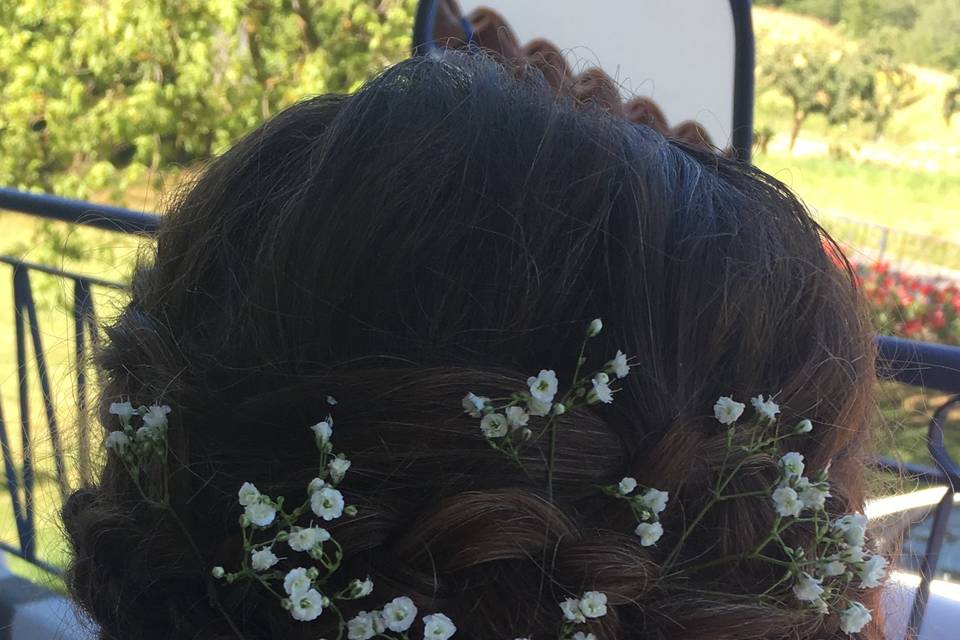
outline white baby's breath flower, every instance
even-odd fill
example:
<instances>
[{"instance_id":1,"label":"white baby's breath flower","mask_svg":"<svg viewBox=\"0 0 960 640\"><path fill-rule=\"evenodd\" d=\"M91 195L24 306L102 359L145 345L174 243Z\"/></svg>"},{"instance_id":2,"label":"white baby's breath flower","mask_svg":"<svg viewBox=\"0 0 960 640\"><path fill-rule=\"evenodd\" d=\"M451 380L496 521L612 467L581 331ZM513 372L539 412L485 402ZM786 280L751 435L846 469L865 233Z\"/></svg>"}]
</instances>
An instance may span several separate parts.
<instances>
[{"instance_id":1,"label":"white baby's breath flower","mask_svg":"<svg viewBox=\"0 0 960 640\"><path fill-rule=\"evenodd\" d=\"M321 448L327 445L332 437L333 429L333 422L332 418L328 416L327 419L311 426L310 429L314 432L317 446Z\"/></svg>"},{"instance_id":2,"label":"white baby's breath flower","mask_svg":"<svg viewBox=\"0 0 960 640\"><path fill-rule=\"evenodd\" d=\"M383 621L387 628L395 632L404 632L408 630L415 620L417 613L417 609L410 597L402 596L394 599L383 608Z\"/></svg>"},{"instance_id":3,"label":"white baby's breath flower","mask_svg":"<svg viewBox=\"0 0 960 640\"><path fill-rule=\"evenodd\" d=\"M527 383L532 397L544 403L552 403L557 391L558 385L558 381L554 370L541 370L537 376L528 378Z\"/></svg>"},{"instance_id":4,"label":"white baby's breath flower","mask_svg":"<svg viewBox=\"0 0 960 640\"><path fill-rule=\"evenodd\" d=\"M118 455L122 455L129 449L131 441L127 434L118 430L109 433L105 440L105 446L107 450L112 451Z\"/></svg>"},{"instance_id":5,"label":"white baby's breath flower","mask_svg":"<svg viewBox=\"0 0 960 640\"><path fill-rule=\"evenodd\" d=\"M865 534L867 523L867 518L861 514L849 514L839 518L832 524L835 528L843 533L847 544L854 547L859 547L863 545L865 538Z\"/></svg>"},{"instance_id":6,"label":"white baby's breath flower","mask_svg":"<svg viewBox=\"0 0 960 640\"><path fill-rule=\"evenodd\" d=\"M597 640L595 635L593 633L577 631L572 637L572 640Z\"/></svg>"},{"instance_id":7,"label":"white baby's breath flower","mask_svg":"<svg viewBox=\"0 0 960 640\"><path fill-rule=\"evenodd\" d=\"M823 576L828 577L842 575L846 570L844 563L840 561L839 556L833 555L822 560L818 568L818 572Z\"/></svg>"},{"instance_id":8,"label":"white baby's breath flower","mask_svg":"<svg viewBox=\"0 0 960 640\"><path fill-rule=\"evenodd\" d=\"M311 508L314 514L326 521L333 520L340 517L343 513L345 505L344 499L342 494L339 490L326 486L312 494L310 498Z\"/></svg>"},{"instance_id":9,"label":"white baby's breath flower","mask_svg":"<svg viewBox=\"0 0 960 640\"><path fill-rule=\"evenodd\" d=\"M319 527L305 527L293 526L288 536L287 542L292 549L299 552L306 552L313 548L319 543L323 542L330 539L330 535L327 530Z\"/></svg>"},{"instance_id":10,"label":"white baby's breath flower","mask_svg":"<svg viewBox=\"0 0 960 640\"><path fill-rule=\"evenodd\" d=\"M797 517L801 512L803 505L794 489L787 487L780 487L772 493L772 499L775 505L775 509L778 514L783 517Z\"/></svg>"},{"instance_id":11,"label":"white baby's breath flower","mask_svg":"<svg viewBox=\"0 0 960 640\"><path fill-rule=\"evenodd\" d=\"M637 486L637 482L635 478L627 476L621 479L618 486L619 492L623 495L628 495L634 491Z\"/></svg>"},{"instance_id":12,"label":"white baby's breath flower","mask_svg":"<svg viewBox=\"0 0 960 640\"><path fill-rule=\"evenodd\" d=\"M812 422L808 419L802 419L796 426L793 433L799 434L803 434L810 433L813 429Z\"/></svg>"},{"instance_id":13,"label":"white baby's breath flower","mask_svg":"<svg viewBox=\"0 0 960 640\"><path fill-rule=\"evenodd\" d=\"M276 515L276 507L267 501L263 500L245 507L245 514L249 521L256 526L263 527L269 526L274 520Z\"/></svg>"},{"instance_id":14,"label":"white baby's breath flower","mask_svg":"<svg viewBox=\"0 0 960 640\"><path fill-rule=\"evenodd\" d=\"M356 579L352 580L349 586L349 593L352 598L360 598L365 597L373 592L374 585L373 581L368 577L363 580Z\"/></svg>"},{"instance_id":15,"label":"white baby's breath flower","mask_svg":"<svg viewBox=\"0 0 960 640\"><path fill-rule=\"evenodd\" d=\"M662 537L663 533L662 525L658 522L648 523L644 522L637 525L635 530L635 534L640 537L642 546L653 546Z\"/></svg>"},{"instance_id":16,"label":"white baby's breath flower","mask_svg":"<svg viewBox=\"0 0 960 640\"><path fill-rule=\"evenodd\" d=\"M783 472L785 478L790 479L799 478L802 474L804 470L803 455L797 452L789 452L780 458L779 465Z\"/></svg>"},{"instance_id":17,"label":"white baby's breath flower","mask_svg":"<svg viewBox=\"0 0 960 640\"><path fill-rule=\"evenodd\" d=\"M845 545L838 555L840 560L848 564L858 564L864 561L864 557L863 548L860 546L853 546Z\"/></svg>"},{"instance_id":18,"label":"white baby's breath flower","mask_svg":"<svg viewBox=\"0 0 960 640\"><path fill-rule=\"evenodd\" d=\"M129 401L124 401L126 402L111 403L108 410L110 414L118 416L124 422L128 421L132 416L136 414L136 410Z\"/></svg>"},{"instance_id":19,"label":"white baby's breath flower","mask_svg":"<svg viewBox=\"0 0 960 640\"><path fill-rule=\"evenodd\" d=\"M803 601L808 601L812 602L818 600L824 591L820 579L815 578L804 572L794 585L792 589L798 600Z\"/></svg>"},{"instance_id":20,"label":"white baby's breath flower","mask_svg":"<svg viewBox=\"0 0 960 640\"><path fill-rule=\"evenodd\" d=\"M761 418L772 423L776 418L776 417L780 412L779 405L773 401L772 397L768 397L765 401L763 395L760 395L751 399L751 403Z\"/></svg>"},{"instance_id":21,"label":"white baby's breath flower","mask_svg":"<svg viewBox=\"0 0 960 640\"><path fill-rule=\"evenodd\" d=\"M447 640L454 635L456 631L456 627L451 619L443 613L437 613L424 616L423 621L425 626L424 631L424 640Z\"/></svg>"},{"instance_id":22,"label":"white baby's breath flower","mask_svg":"<svg viewBox=\"0 0 960 640\"><path fill-rule=\"evenodd\" d=\"M333 483L338 483L343 480L347 471L351 465L351 461L343 457L339 456L329 461L328 468Z\"/></svg>"},{"instance_id":23,"label":"white baby's breath flower","mask_svg":"<svg viewBox=\"0 0 960 640\"><path fill-rule=\"evenodd\" d=\"M215 566L211 571L211 575L216 579L222 579L225 575L226 572L222 566Z\"/></svg>"},{"instance_id":24,"label":"white baby's breath flower","mask_svg":"<svg viewBox=\"0 0 960 640\"><path fill-rule=\"evenodd\" d=\"M488 413L482 419L480 425L481 430L484 436L488 438L499 438L505 436L508 431L508 424L507 419L503 414L493 413Z\"/></svg>"},{"instance_id":25,"label":"white baby's breath flower","mask_svg":"<svg viewBox=\"0 0 960 640\"><path fill-rule=\"evenodd\" d=\"M796 488L805 508L817 510L821 510L825 508L825 500L832 495L829 492L829 485L811 483L807 477L802 477L797 481Z\"/></svg>"},{"instance_id":26,"label":"white baby's breath flower","mask_svg":"<svg viewBox=\"0 0 960 640\"><path fill-rule=\"evenodd\" d=\"M606 365L616 376L619 379L626 377L629 373L630 368L627 357L621 350L618 350L612 360Z\"/></svg>"},{"instance_id":27,"label":"white baby's breath flower","mask_svg":"<svg viewBox=\"0 0 960 640\"><path fill-rule=\"evenodd\" d=\"M139 443L144 444L161 442L163 436L162 432L159 428L146 426L143 426L135 431L135 440Z\"/></svg>"},{"instance_id":28,"label":"white baby's breath flower","mask_svg":"<svg viewBox=\"0 0 960 640\"><path fill-rule=\"evenodd\" d=\"M714 405L714 416L721 424L728 425L735 423L741 416L745 409L745 405L728 396L721 396Z\"/></svg>"},{"instance_id":29,"label":"white baby's breath flower","mask_svg":"<svg viewBox=\"0 0 960 640\"><path fill-rule=\"evenodd\" d=\"M316 492L322 489L326 484L324 480L318 477L314 477L308 485L307 492L309 496Z\"/></svg>"},{"instance_id":30,"label":"white baby's breath flower","mask_svg":"<svg viewBox=\"0 0 960 640\"><path fill-rule=\"evenodd\" d=\"M251 566L253 570L259 572L264 571L275 565L280 559L274 554L270 548L264 548L251 552Z\"/></svg>"},{"instance_id":31,"label":"white baby's breath flower","mask_svg":"<svg viewBox=\"0 0 960 640\"><path fill-rule=\"evenodd\" d=\"M607 597L604 593L595 591L588 591L583 594L580 600L580 610L586 618L594 619L604 616L607 612Z\"/></svg>"},{"instance_id":32,"label":"white baby's breath flower","mask_svg":"<svg viewBox=\"0 0 960 640\"><path fill-rule=\"evenodd\" d=\"M608 377L602 373L598 373L591 381L592 389L588 395L588 402L599 402L608 404L613 402L613 394L608 384Z\"/></svg>"},{"instance_id":33,"label":"white baby's breath flower","mask_svg":"<svg viewBox=\"0 0 960 640\"><path fill-rule=\"evenodd\" d=\"M641 503L646 507L655 513L660 513L665 510L669 497L669 493L652 488L643 493L641 500Z\"/></svg>"},{"instance_id":34,"label":"white baby's breath flower","mask_svg":"<svg viewBox=\"0 0 960 640\"><path fill-rule=\"evenodd\" d=\"M328 405L333 406L337 405L338 401L331 395L327 395L326 397L326 401Z\"/></svg>"},{"instance_id":35,"label":"white baby's breath flower","mask_svg":"<svg viewBox=\"0 0 960 640\"><path fill-rule=\"evenodd\" d=\"M867 559L859 573L862 588L874 588L880 586L886 572L887 560L883 557L878 555L874 555Z\"/></svg>"},{"instance_id":36,"label":"white baby's breath flower","mask_svg":"<svg viewBox=\"0 0 960 640\"><path fill-rule=\"evenodd\" d=\"M371 612L361 611L353 618L347 622L348 640L369 640L376 635L376 618L380 617L379 612Z\"/></svg>"},{"instance_id":37,"label":"white baby's breath flower","mask_svg":"<svg viewBox=\"0 0 960 640\"><path fill-rule=\"evenodd\" d=\"M565 414L567 409L565 404L558 402L553 405L553 414L558 416Z\"/></svg>"},{"instance_id":38,"label":"white baby's breath flower","mask_svg":"<svg viewBox=\"0 0 960 640\"><path fill-rule=\"evenodd\" d=\"M239 505L247 507L260 501L261 494L254 484L248 482L244 482L239 489L238 493Z\"/></svg>"},{"instance_id":39,"label":"white baby's breath flower","mask_svg":"<svg viewBox=\"0 0 960 640\"><path fill-rule=\"evenodd\" d=\"M596 318L590 322L587 329L587 337L595 337L602 331L603 325L601 318Z\"/></svg>"},{"instance_id":40,"label":"white baby's breath flower","mask_svg":"<svg viewBox=\"0 0 960 640\"><path fill-rule=\"evenodd\" d=\"M314 589L310 589L298 596L292 596L290 613L293 618L299 621L307 622L312 621L319 617L323 611L323 598L321 594Z\"/></svg>"},{"instance_id":41,"label":"white baby's breath flower","mask_svg":"<svg viewBox=\"0 0 960 640\"><path fill-rule=\"evenodd\" d=\"M159 429L163 429L168 425L167 415L171 412L171 408L166 405L151 405L142 417L143 422L145 426Z\"/></svg>"},{"instance_id":42,"label":"white baby's breath flower","mask_svg":"<svg viewBox=\"0 0 960 640\"><path fill-rule=\"evenodd\" d=\"M517 406L511 406L506 408L505 413L507 422L511 430L514 430L525 427L529 421L529 415L524 408Z\"/></svg>"},{"instance_id":43,"label":"white baby's breath flower","mask_svg":"<svg viewBox=\"0 0 960 640\"><path fill-rule=\"evenodd\" d=\"M559 604L565 619L570 622L581 623L585 622L585 618L580 608L580 600L578 599L568 598Z\"/></svg>"},{"instance_id":44,"label":"white baby's breath flower","mask_svg":"<svg viewBox=\"0 0 960 640\"><path fill-rule=\"evenodd\" d=\"M857 633L865 626L869 623L872 618L870 611L862 604L858 602L852 602L848 608L841 612L840 619L840 626L843 631L848 634Z\"/></svg>"},{"instance_id":45,"label":"white baby's breath flower","mask_svg":"<svg viewBox=\"0 0 960 640\"><path fill-rule=\"evenodd\" d=\"M478 419L482 415L489 398L478 396L471 392L468 392L462 400L462 406L467 414Z\"/></svg>"},{"instance_id":46,"label":"white baby's breath flower","mask_svg":"<svg viewBox=\"0 0 960 640\"><path fill-rule=\"evenodd\" d=\"M531 396L531 397L527 399L527 408L531 416L543 417L549 414L552 406L550 402L543 402Z\"/></svg>"},{"instance_id":47,"label":"white baby's breath flower","mask_svg":"<svg viewBox=\"0 0 960 640\"><path fill-rule=\"evenodd\" d=\"M827 603L821 598L812 603L812 608L821 615L829 615L829 607Z\"/></svg>"},{"instance_id":48,"label":"white baby's breath flower","mask_svg":"<svg viewBox=\"0 0 960 640\"><path fill-rule=\"evenodd\" d=\"M311 580L308 574L308 569L301 567L297 567L289 571L285 576L283 585L286 593L294 599L311 589Z\"/></svg>"}]
</instances>

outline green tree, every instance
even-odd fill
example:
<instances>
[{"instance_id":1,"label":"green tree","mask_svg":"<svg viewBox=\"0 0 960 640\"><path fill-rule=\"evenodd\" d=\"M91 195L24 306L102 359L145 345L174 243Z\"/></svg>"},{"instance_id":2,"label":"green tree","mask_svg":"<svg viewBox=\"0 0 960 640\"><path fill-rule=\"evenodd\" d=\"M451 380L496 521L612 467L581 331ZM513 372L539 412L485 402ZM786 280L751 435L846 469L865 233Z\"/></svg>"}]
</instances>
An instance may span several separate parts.
<instances>
[{"instance_id":1,"label":"green tree","mask_svg":"<svg viewBox=\"0 0 960 640\"><path fill-rule=\"evenodd\" d=\"M103 0L22 0L0 3L0 184L82 197L110 189L117 197L128 185L156 178L214 155L276 111L304 97L320 93L352 91L374 73L410 53L414 0Z\"/></svg>"},{"instance_id":2,"label":"green tree","mask_svg":"<svg viewBox=\"0 0 960 640\"><path fill-rule=\"evenodd\" d=\"M865 51L863 65L872 72L866 83L864 99L860 102L859 117L864 121L873 125L875 139L881 137L889 121L896 112L913 104L923 97L916 88L916 77L896 61L890 49L875 51Z\"/></svg>"}]
</instances>

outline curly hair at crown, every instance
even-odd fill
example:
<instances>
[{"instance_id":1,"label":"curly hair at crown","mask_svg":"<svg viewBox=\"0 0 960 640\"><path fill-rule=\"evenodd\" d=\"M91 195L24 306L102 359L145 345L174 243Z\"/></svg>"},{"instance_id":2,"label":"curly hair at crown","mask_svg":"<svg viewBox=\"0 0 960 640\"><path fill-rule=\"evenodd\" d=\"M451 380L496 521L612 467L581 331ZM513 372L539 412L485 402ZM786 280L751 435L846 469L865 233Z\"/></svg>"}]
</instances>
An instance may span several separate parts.
<instances>
[{"instance_id":1,"label":"curly hair at crown","mask_svg":"<svg viewBox=\"0 0 960 640\"><path fill-rule=\"evenodd\" d=\"M150 472L168 484L173 515L147 505L116 457L107 458L97 483L74 494L62 513L74 552L68 588L108 639L336 638L336 620L297 622L259 584L216 582L211 566L236 567L243 552L236 490L247 480L266 493L298 499L315 472L316 454L308 426L326 417L328 394L336 397L336 445L354 461L342 492L360 513L327 524L344 546L344 576L373 578L375 603L343 608L346 617L405 594L424 612L442 611L457 622L457 639L555 638L563 616L557 602L593 589L608 594L608 614L583 626L601 639L842 638L837 618L757 600L780 576L763 562L714 565L677 578L675 567L754 548L769 531L774 514L768 498L757 496L723 502L696 526L667 568L680 531L709 496L712 469L722 462L725 435L711 414L717 397L776 393L786 423L811 418L814 433L788 442L814 470L831 465L831 514L862 510L864 458L869 441L869 395L874 363L871 339L849 268L836 265L832 243L787 188L762 172L573 99L556 96L536 68L515 73L482 55L454 53L398 63L352 96L320 96L283 111L213 162L166 214L152 260L140 265L129 304L110 328L99 362L107 382L103 404L128 398L171 405L168 464ZM553 495L545 491L547 443L534 439L523 451L522 469L492 449L459 404L466 390L507 396L543 367L569 381L586 324L599 315L606 329L590 343L598 354L631 353L633 366L613 404L583 406L558 417ZM642 547L630 509L597 491L627 475L671 493L661 541ZM746 460L732 487L744 493L777 481L777 459L760 455ZM878 602L866 593L875 620L858 637L880 638ZM803 547L813 534L797 526L790 543Z\"/></svg>"}]
</instances>

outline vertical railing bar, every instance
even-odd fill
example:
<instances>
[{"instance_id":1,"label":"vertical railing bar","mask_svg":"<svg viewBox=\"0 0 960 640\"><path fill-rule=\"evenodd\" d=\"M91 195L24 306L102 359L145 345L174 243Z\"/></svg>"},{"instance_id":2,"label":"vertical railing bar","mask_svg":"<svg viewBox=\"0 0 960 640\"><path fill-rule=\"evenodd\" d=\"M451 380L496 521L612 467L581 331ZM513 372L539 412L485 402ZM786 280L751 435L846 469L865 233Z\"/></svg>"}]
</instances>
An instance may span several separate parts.
<instances>
[{"instance_id":1,"label":"vertical railing bar","mask_svg":"<svg viewBox=\"0 0 960 640\"><path fill-rule=\"evenodd\" d=\"M929 539L919 568L920 580L914 600L906 635L907 640L911 640L918 637L929 598L931 582L939 560L939 556L945 536L950 514L952 510L955 493L952 486L948 486L944 495L936 509Z\"/></svg>"},{"instance_id":2,"label":"vertical railing bar","mask_svg":"<svg viewBox=\"0 0 960 640\"><path fill-rule=\"evenodd\" d=\"M17 533L21 546L21 550L24 549L24 541L30 537L27 528L27 522L21 501L18 478L5 422L2 409L2 404L0 404L0 450L2 454L6 484L11 499Z\"/></svg>"},{"instance_id":3,"label":"vertical railing bar","mask_svg":"<svg viewBox=\"0 0 960 640\"><path fill-rule=\"evenodd\" d=\"M65 502L69 493L69 484L67 478L63 450L58 427L44 351L42 345L38 317L30 285L29 278L25 278L23 287L25 296L24 300L30 325L33 348L48 426L51 443L53 448L57 479L62 501Z\"/></svg>"},{"instance_id":4,"label":"vertical railing bar","mask_svg":"<svg viewBox=\"0 0 960 640\"><path fill-rule=\"evenodd\" d=\"M82 486L87 486L92 482L88 416L86 368L85 321L87 313L87 308L90 304L90 293L86 282L79 278L74 281L73 315L75 335L75 361L77 402L78 452L79 479Z\"/></svg>"},{"instance_id":5,"label":"vertical railing bar","mask_svg":"<svg viewBox=\"0 0 960 640\"><path fill-rule=\"evenodd\" d=\"M26 353L24 319L25 310L23 303L24 294L23 287L27 273L17 265L13 271L16 346L17 358L19 407L23 464L22 469L23 501L24 501L23 520L24 524L20 541L25 558L33 558L35 551L34 520L34 479L29 406L28 383L28 371L26 363Z\"/></svg>"}]
</instances>

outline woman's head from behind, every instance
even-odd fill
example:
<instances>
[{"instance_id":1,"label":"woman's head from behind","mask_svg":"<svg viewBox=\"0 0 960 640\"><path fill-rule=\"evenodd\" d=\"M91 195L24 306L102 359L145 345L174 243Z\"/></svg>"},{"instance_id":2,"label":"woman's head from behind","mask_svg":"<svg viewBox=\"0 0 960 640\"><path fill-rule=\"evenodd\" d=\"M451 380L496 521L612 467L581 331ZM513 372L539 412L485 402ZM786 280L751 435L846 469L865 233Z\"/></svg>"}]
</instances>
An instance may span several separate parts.
<instances>
[{"instance_id":1,"label":"woman's head from behind","mask_svg":"<svg viewBox=\"0 0 960 640\"><path fill-rule=\"evenodd\" d=\"M482 56L453 54L401 62L351 97L319 97L282 112L212 164L165 217L155 260L136 274L132 301L110 331L101 362L108 379L107 397L170 404L170 500L198 550L192 553L178 524L143 505L123 466L109 459L99 486L74 495L64 513L76 554L70 587L110 637L235 637L221 617L225 609L247 638L320 637L328 626L294 622L261 587L218 584L208 576L211 565L236 563L242 551L235 490L248 480L270 495L298 495L314 473L317 455L306 427L326 417L326 396L336 397L337 446L354 461L342 491L360 514L334 525L345 546L345 574L373 577L378 603L409 594L423 611L443 611L456 621L462 638L554 637L562 616L556 602L591 589L607 593L611 611L593 627L600 638L763 637L813 632L817 618L754 604L736 596L761 592L778 578L761 567L742 566L722 578L706 572L702 583L731 597L673 590L660 571L687 514L703 501L722 432L711 414L716 397L776 393L786 421L809 417L818 428L797 446L814 469L831 462L836 512L862 507L861 468L873 358L850 275L832 259L820 230L783 186L753 168L672 143L644 127L555 100L538 74L512 74ZM596 316L607 325L590 347L606 356L623 349L635 365L613 404L584 407L558 418L554 495L545 492L546 441L531 442L521 469L490 448L459 402L466 391L505 396L542 368L569 381L585 326ZM769 532L773 510L760 498L719 507L684 543L684 557L748 548ZM644 548L632 533L629 510L596 490L627 475L672 493L660 544ZM746 483L777 479L775 460L754 463Z\"/></svg>"}]
</instances>

